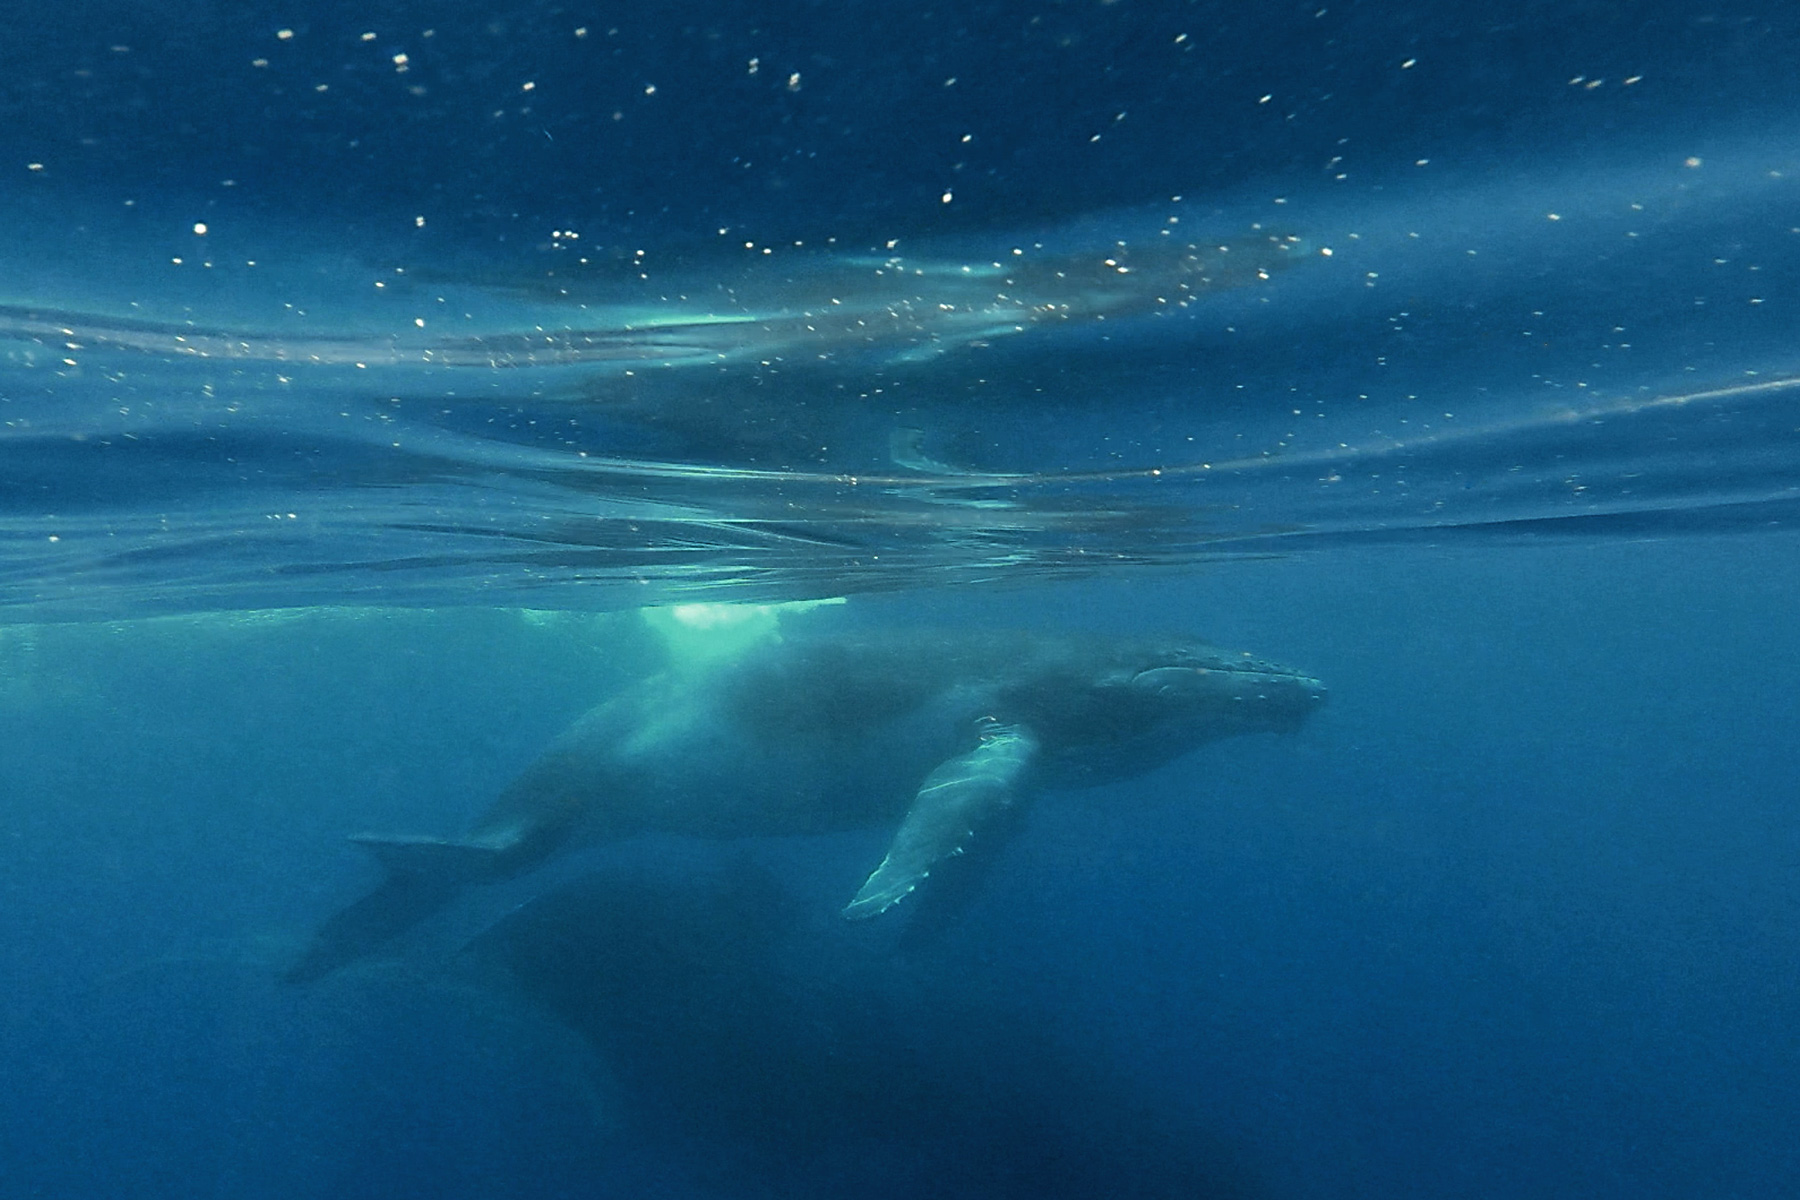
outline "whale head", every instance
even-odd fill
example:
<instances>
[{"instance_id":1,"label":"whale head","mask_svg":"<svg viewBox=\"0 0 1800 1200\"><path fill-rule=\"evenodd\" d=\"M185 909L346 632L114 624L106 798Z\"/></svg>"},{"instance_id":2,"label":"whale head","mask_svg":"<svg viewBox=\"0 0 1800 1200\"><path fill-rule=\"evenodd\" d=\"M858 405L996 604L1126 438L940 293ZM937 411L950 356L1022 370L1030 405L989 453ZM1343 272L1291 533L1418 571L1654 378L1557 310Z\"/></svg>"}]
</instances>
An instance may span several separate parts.
<instances>
[{"instance_id":1,"label":"whale head","mask_svg":"<svg viewBox=\"0 0 1800 1200\"><path fill-rule=\"evenodd\" d=\"M1148 662L1106 684L1130 697L1127 706L1141 710L1145 719L1176 734L1185 727L1206 733L1206 739L1250 732L1296 732L1328 695L1321 681L1295 670L1240 652L1224 651L1205 645L1176 643L1149 653Z\"/></svg>"},{"instance_id":2,"label":"whale head","mask_svg":"<svg viewBox=\"0 0 1800 1200\"><path fill-rule=\"evenodd\" d=\"M1327 699L1324 684L1305 673L1240 652L1225 650L1192 640L1166 639L1116 645L1103 664L1092 664L1084 679L1066 675L1038 682L1035 721L1066 766L1058 773L1081 783L1123 778L1177 758L1204 744L1248 733L1295 733Z\"/></svg>"}]
</instances>

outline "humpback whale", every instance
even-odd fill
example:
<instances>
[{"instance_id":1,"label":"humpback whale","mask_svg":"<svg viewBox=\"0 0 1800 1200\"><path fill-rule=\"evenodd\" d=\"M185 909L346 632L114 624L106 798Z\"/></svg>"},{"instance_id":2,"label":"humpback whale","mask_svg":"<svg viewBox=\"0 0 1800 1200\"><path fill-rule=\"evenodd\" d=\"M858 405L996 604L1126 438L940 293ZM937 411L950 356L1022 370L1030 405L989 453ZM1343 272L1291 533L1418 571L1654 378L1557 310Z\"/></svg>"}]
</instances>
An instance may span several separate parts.
<instances>
[{"instance_id":1,"label":"humpback whale","mask_svg":"<svg viewBox=\"0 0 1800 1200\"><path fill-rule=\"evenodd\" d=\"M1117 638L976 631L892 631L834 636L782 635L726 661L664 670L586 712L516 779L460 839L373 835L353 837L381 862L387 877L374 891L327 921L289 977L308 981L357 959L429 916L469 886L520 876L573 845L655 832L716 838L834 832L881 825L897 827L886 854L842 911L851 920L877 916L902 901L941 866L1003 830L1022 799L1039 790L1086 787L1138 776L1209 742L1239 734L1296 731L1325 696L1318 680L1251 656L1180 638Z\"/></svg>"},{"instance_id":2,"label":"humpback whale","mask_svg":"<svg viewBox=\"0 0 1800 1200\"><path fill-rule=\"evenodd\" d=\"M622 864L545 890L479 933L454 961L457 977L559 1022L595 1052L589 1063L619 1102L609 1132L639 1148L674 1145L669 1171L701 1173L709 1195L853 1196L860 1200L1049 1200L1099 1197L1241 1200L1265 1194L1252 1159L1210 1130L1193 1101L1204 1088L1160 1089L1124 1056L1102 1052L1104 1036L1060 1007L1020 1004L986 943L938 943L922 953L895 956L884 943L812 922L780 877L745 860L726 855L720 864Z\"/></svg>"}]
</instances>

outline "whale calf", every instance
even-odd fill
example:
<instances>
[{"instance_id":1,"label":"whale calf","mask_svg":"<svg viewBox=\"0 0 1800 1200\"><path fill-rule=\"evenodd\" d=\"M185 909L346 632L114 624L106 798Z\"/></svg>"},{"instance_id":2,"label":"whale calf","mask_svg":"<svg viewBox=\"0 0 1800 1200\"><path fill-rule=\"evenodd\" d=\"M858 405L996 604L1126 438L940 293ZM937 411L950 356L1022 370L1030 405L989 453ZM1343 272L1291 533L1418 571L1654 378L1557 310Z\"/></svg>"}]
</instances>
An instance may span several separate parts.
<instances>
[{"instance_id":1,"label":"whale calf","mask_svg":"<svg viewBox=\"0 0 1800 1200\"><path fill-rule=\"evenodd\" d=\"M842 911L858 920L888 911L980 838L998 833L1021 801L1036 791L1090 786L1135 777L1213 741L1245 733L1296 731L1325 698L1321 683L1297 671L1189 639L956 631L891 630L834 636L782 635L724 662L656 674L585 713L513 782L460 839L371 835L353 838L379 858L388 876L375 890L326 922L289 978L311 980L368 953L446 905L465 887L523 875L570 846L655 832L718 838L823 833L886 825L897 828L886 854Z\"/></svg>"}]
</instances>

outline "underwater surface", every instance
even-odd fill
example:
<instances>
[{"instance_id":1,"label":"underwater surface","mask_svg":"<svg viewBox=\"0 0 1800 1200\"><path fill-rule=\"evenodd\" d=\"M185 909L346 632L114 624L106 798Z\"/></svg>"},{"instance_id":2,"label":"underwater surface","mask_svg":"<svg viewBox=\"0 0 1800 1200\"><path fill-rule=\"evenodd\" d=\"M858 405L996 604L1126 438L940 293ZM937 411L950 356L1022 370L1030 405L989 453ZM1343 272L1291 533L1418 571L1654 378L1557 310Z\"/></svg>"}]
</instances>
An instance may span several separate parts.
<instances>
[{"instance_id":1,"label":"underwater surface","mask_svg":"<svg viewBox=\"0 0 1800 1200\"><path fill-rule=\"evenodd\" d=\"M1240 4L1081 0L906 6L848 3L129 5L96 0L18 16L0 59L0 814L0 1173L7 1196L1788 1197L1800 1184L1800 634L1791 615L1800 574L1800 14L1779 3Z\"/></svg>"}]
</instances>

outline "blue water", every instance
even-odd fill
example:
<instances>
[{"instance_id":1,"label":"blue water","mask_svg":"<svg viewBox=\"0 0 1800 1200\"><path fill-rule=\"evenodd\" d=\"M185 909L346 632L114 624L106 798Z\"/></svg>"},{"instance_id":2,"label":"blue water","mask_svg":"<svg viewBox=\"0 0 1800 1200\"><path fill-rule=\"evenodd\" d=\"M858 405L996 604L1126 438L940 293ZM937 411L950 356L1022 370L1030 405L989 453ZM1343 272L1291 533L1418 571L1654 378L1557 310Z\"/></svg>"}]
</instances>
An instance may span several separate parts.
<instances>
[{"instance_id":1,"label":"blue water","mask_svg":"<svg viewBox=\"0 0 1800 1200\"><path fill-rule=\"evenodd\" d=\"M21 17L0 57L0 897L0 1189L10 1196L1791 1196L1800 1185L1800 824L1797 779L1800 219L1800 20L1787 5L1353 4L601 5L185 6L99 2ZM1193 631L1316 674L1332 699L1298 734L1226 740L1129 782L1037 798L958 922L923 950L859 941L833 916L885 846L889 831L710 844L657 836L599 848L467 899L401 942L307 988L280 982L316 929L376 875L346 836L370 830L454 836L575 717L655 669L663 650L640 605L845 597L857 622Z\"/></svg>"}]
</instances>

